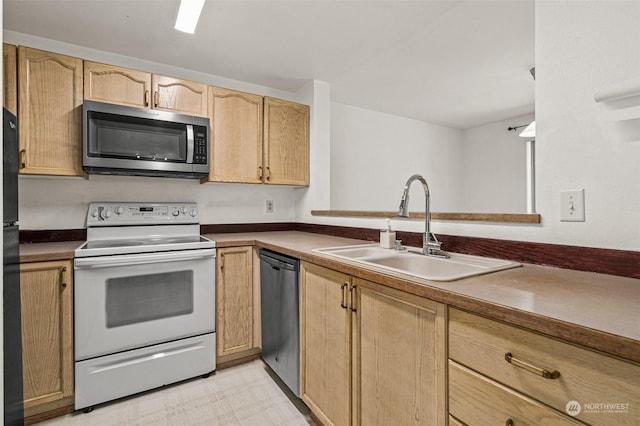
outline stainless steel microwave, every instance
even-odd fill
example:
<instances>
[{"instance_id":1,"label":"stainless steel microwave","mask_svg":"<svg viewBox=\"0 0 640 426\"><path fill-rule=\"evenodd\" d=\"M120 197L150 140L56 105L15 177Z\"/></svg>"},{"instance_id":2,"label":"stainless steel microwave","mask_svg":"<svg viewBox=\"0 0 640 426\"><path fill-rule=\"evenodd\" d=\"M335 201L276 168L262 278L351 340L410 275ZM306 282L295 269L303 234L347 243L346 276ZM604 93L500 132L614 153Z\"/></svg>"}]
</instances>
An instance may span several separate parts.
<instances>
[{"instance_id":1,"label":"stainless steel microwave","mask_svg":"<svg viewBox=\"0 0 640 426\"><path fill-rule=\"evenodd\" d=\"M209 138L210 130L208 118L179 114L170 112L91 101L83 101L83 169L90 174L109 174L193 178L207 177L209 171Z\"/></svg>"}]
</instances>

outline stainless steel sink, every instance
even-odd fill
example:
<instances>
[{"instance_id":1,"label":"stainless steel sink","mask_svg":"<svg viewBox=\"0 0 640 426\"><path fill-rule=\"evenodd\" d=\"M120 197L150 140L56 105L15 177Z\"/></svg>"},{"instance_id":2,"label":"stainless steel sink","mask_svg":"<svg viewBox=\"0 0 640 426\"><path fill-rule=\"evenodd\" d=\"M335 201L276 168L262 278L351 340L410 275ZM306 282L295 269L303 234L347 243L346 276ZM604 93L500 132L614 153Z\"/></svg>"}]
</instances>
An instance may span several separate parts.
<instances>
[{"instance_id":1,"label":"stainless steel sink","mask_svg":"<svg viewBox=\"0 0 640 426\"><path fill-rule=\"evenodd\" d=\"M407 250L398 250L380 248L378 244L361 245L321 248L313 251L348 260L376 269L386 270L435 281L451 281L472 276L484 274L521 266L520 263L504 260L453 253L448 253L450 257L446 258L427 256Z\"/></svg>"}]
</instances>

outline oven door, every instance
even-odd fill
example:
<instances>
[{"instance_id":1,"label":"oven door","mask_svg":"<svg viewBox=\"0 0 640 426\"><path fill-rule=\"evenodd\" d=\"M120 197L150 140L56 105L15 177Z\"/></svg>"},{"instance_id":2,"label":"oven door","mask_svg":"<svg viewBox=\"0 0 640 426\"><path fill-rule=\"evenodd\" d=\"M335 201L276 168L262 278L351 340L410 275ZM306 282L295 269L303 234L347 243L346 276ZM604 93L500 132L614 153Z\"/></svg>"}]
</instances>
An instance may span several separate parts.
<instances>
[{"instance_id":1,"label":"oven door","mask_svg":"<svg viewBox=\"0 0 640 426\"><path fill-rule=\"evenodd\" d=\"M75 357L76 361L215 331L215 249L178 251L80 258L74 260L75 269L74 301L75 315Z\"/></svg>"}]
</instances>

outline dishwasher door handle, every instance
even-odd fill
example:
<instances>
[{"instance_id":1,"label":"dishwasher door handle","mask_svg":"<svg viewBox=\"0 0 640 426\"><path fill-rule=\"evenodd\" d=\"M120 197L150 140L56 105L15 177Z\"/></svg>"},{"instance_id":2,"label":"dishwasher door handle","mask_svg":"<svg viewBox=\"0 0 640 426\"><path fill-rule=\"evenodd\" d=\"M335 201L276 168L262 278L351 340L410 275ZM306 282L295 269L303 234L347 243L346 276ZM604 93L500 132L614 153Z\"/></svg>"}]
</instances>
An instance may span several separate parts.
<instances>
[{"instance_id":1,"label":"dishwasher door handle","mask_svg":"<svg viewBox=\"0 0 640 426\"><path fill-rule=\"evenodd\" d=\"M295 265L288 263L266 256L260 256L261 261L263 261L267 263L272 268L276 270L280 270L282 269L294 271L295 269Z\"/></svg>"}]
</instances>

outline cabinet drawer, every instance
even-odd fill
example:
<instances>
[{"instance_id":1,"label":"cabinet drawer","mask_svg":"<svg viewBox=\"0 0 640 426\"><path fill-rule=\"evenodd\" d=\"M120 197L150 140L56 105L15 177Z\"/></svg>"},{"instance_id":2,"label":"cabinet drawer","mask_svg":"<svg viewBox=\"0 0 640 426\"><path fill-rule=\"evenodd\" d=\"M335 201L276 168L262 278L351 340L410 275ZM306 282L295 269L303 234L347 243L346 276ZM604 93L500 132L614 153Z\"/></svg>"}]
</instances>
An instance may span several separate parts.
<instances>
[{"instance_id":1,"label":"cabinet drawer","mask_svg":"<svg viewBox=\"0 0 640 426\"><path fill-rule=\"evenodd\" d=\"M469 426L480 425L511 425L515 426L524 425L578 425L582 424L536 401L491 380L450 360L449 363L449 410L452 415Z\"/></svg>"},{"instance_id":2,"label":"cabinet drawer","mask_svg":"<svg viewBox=\"0 0 640 426\"><path fill-rule=\"evenodd\" d=\"M457 362L557 409L564 413L569 402L576 401L582 410L574 417L584 422L596 424L638 425L640 417L640 365L627 362L512 326L454 309L449 310L449 357ZM542 368L550 373L559 372L558 378L544 378L541 374ZM513 355L511 363L506 360L506 353Z\"/></svg>"}]
</instances>

